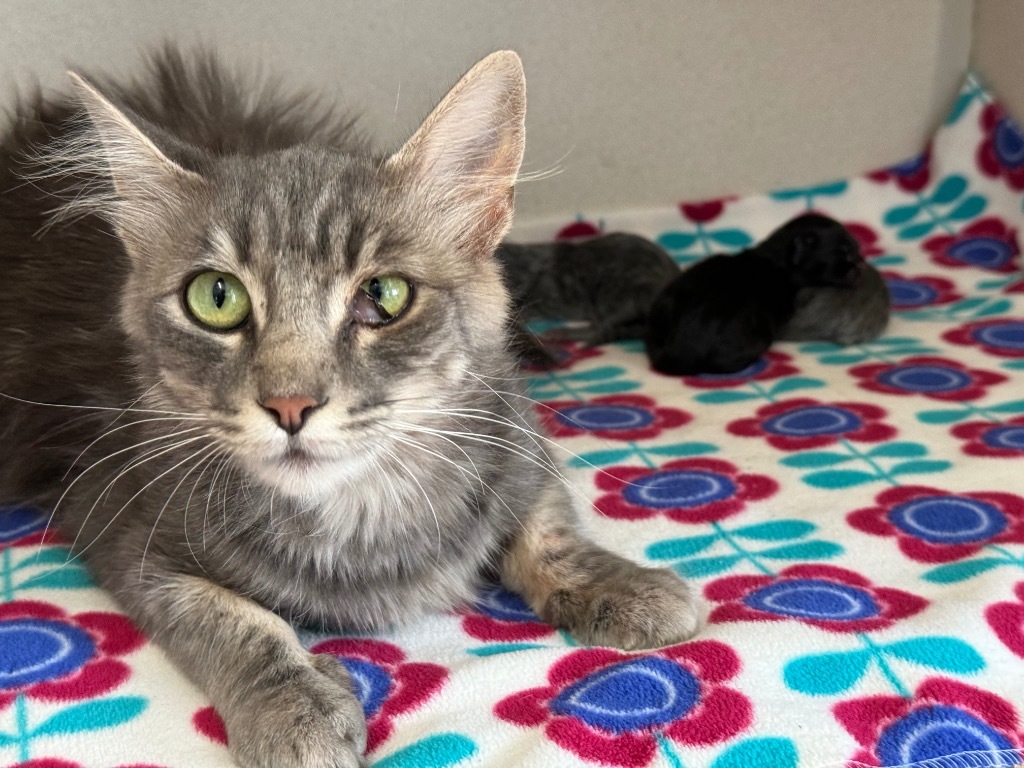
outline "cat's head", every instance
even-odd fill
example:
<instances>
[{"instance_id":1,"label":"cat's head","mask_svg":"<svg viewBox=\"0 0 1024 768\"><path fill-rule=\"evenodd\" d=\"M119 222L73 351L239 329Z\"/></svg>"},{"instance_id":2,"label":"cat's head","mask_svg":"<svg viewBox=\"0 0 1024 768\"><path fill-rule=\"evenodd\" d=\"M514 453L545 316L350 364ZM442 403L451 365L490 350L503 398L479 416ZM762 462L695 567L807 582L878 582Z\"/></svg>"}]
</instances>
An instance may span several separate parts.
<instances>
[{"instance_id":1,"label":"cat's head","mask_svg":"<svg viewBox=\"0 0 1024 768\"><path fill-rule=\"evenodd\" d=\"M864 268L864 261L857 241L841 223L821 214L809 213L793 219L772 233L766 241L766 248L777 254L776 258L789 272L795 284L804 287L852 287L857 283Z\"/></svg>"},{"instance_id":2,"label":"cat's head","mask_svg":"<svg viewBox=\"0 0 1024 768\"><path fill-rule=\"evenodd\" d=\"M221 155L186 144L119 106L83 78L76 83L93 128L76 143L86 162L107 167L113 186L92 204L110 219L129 256L130 269L120 294L109 299L133 345L135 366L149 406L199 415L217 450L226 450L266 484L296 497L315 497L360 472L363 461L389 445L387 419L397 405L443 408L474 373L503 372L508 300L492 255L511 223L514 185L524 147L525 84L519 57L501 51L482 60L454 86L404 146L390 156L303 145L257 154Z\"/></svg>"}]
</instances>

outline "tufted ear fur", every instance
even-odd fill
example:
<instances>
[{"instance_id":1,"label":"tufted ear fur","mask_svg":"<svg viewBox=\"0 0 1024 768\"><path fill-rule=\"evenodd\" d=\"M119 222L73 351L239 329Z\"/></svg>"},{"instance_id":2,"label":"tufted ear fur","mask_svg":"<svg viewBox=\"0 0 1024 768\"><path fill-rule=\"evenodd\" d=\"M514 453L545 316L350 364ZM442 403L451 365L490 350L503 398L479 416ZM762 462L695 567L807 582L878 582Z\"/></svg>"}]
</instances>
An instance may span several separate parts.
<instances>
[{"instance_id":1,"label":"tufted ear fur","mask_svg":"<svg viewBox=\"0 0 1024 768\"><path fill-rule=\"evenodd\" d=\"M511 225L513 211L514 183L522 161L525 139L525 81L521 61L513 51L499 51L484 58L465 74L428 116L418 130L388 162L413 176L415 184L426 192L437 207L443 229L463 251L476 256L490 256Z\"/></svg>"},{"instance_id":2,"label":"tufted ear fur","mask_svg":"<svg viewBox=\"0 0 1024 768\"><path fill-rule=\"evenodd\" d=\"M86 111L90 125L62 148L63 159L73 170L93 176L109 176L112 188L91 186L68 207L88 208L88 212L100 214L113 223L130 253L145 251L145 247L160 227L165 234L174 232L184 212L185 201L206 186L202 177L171 160L140 127L141 120L130 117L83 77L71 72L78 98Z\"/></svg>"}]
</instances>

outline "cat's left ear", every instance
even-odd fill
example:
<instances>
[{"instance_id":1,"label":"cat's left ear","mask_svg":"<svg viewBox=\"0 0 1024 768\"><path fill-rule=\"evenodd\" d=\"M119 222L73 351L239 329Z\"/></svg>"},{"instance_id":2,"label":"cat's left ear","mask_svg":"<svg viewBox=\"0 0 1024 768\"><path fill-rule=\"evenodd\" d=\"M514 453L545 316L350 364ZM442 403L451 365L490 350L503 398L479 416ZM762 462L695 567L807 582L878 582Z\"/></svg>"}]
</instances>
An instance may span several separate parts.
<instances>
[{"instance_id":1,"label":"cat's left ear","mask_svg":"<svg viewBox=\"0 0 1024 768\"><path fill-rule=\"evenodd\" d=\"M411 173L416 183L430 198L441 225L462 250L475 255L490 256L510 227L512 221L515 180L522 162L525 140L525 80L520 57L512 51L499 51L484 58L465 74L435 108L412 137L388 162L406 173Z\"/></svg>"},{"instance_id":2,"label":"cat's left ear","mask_svg":"<svg viewBox=\"0 0 1024 768\"><path fill-rule=\"evenodd\" d=\"M198 174L186 169L168 157L132 118L105 96L91 82L71 71L80 102L86 110L91 126L89 140L77 147L83 152L79 162L96 167L106 167L117 197L101 212L113 222L126 245L143 244L152 236L154 227L174 228L176 219L184 214L184 200L205 186L205 182Z\"/></svg>"}]
</instances>

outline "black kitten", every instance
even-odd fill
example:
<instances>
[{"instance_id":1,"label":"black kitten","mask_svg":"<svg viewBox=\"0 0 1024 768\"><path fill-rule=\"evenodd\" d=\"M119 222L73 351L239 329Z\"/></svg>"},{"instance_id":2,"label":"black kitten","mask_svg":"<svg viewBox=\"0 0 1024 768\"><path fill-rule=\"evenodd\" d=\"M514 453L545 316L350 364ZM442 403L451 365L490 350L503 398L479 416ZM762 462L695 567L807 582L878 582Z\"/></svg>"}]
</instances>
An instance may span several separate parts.
<instances>
[{"instance_id":1,"label":"black kitten","mask_svg":"<svg viewBox=\"0 0 1024 768\"><path fill-rule=\"evenodd\" d=\"M504 279L522 320L549 318L586 322L587 326L581 329L567 328L559 334L564 338L575 338L590 346L626 339L643 337L650 308L659 291L679 274L679 268L667 253L656 244L640 236L623 233L613 233L584 240L529 244L502 243L496 254L502 268Z\"/></svg>"},{"instance_id":2,"label":"black kitten","mask_svg":"<svg viewBox=\"0 0 1024 768\"><path fill-rule=\"evenodd\" d=\"M783 225L757 246L734 255L715 255L701 261L680 274L658 295L650 312L645 341L651 365L660 372L676 375L738 372L759 358L794 317L799 291L805 287L848 289L857 283L864 265L857 242L839 222L819 214L805 214Z\"/></svg>"}]
</instances>

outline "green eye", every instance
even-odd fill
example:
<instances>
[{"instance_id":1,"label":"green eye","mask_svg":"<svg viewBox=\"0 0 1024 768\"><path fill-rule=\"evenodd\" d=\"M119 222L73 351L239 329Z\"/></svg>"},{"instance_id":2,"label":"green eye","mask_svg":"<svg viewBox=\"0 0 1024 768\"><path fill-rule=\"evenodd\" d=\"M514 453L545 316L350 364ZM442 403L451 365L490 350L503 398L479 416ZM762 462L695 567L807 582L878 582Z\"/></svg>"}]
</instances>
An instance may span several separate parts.
<instances>
[{"instance_id":1,"label":"green eye","mask_svg":"<svg viewBox=\"0 0 1024 768\"><path fill-rule=\"evenodd\" d=\"M218 330L229 330L238 327L248 318L251 308L250 298L243 284L233 275L211 271L196 276L188 285L186 292L186 304L192 315L203 325Z\"/></svg>"},{"instance_id":2,"label":"green eye","mask_svg":"<svg viewBox=\"0 0 1024 768\"><path fill-rule=\"evenodd\" d=\"M360 287L364 294L371 299L383 322L389 321L401 313L409 304L412 294L411 285L403 278L396 276L381 276L372 278L363 283Z\"/></svg>"}]
</instances>

